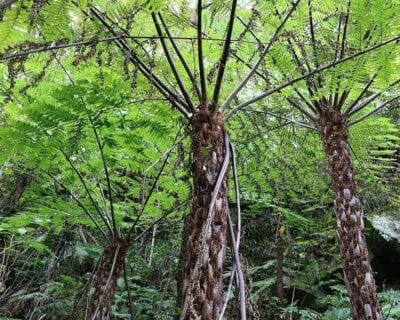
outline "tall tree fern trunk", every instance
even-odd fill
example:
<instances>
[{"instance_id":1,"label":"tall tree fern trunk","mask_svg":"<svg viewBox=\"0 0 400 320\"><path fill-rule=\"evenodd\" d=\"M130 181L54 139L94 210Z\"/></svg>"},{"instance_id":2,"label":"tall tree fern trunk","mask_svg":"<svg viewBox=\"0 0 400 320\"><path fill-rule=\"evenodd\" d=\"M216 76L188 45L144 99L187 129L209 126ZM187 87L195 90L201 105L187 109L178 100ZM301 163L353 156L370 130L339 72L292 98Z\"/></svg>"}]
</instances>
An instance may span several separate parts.
<instances>
[{"instance_id":1,"label":"tall tree fern trunk","mask_svg":"<svg viewBox=\"0 0 400 320\"><path fill-rule=\"evenodd\" d=\"M95 283L95 290L94 297L91 304L90 320L106 320L110 319L112 305L118 279L122 274L124 269L125 259L128 247L127 243L120 239L114 239L104 250L100 261Z\"/></svg>"},{"instance_id":2,"label":"tall tree fern trunk","mask_svg":"<svg viewBox=\"0 0 400 320\"><path fill-rule=\"evenodd\" d=\"M382 312L379 303L373 273L369 262L364 230L363 214L360 202L357 195L357 190L351 156L348 143L348 135L347 120L343 118L340 114L330 109L326 109L321 113L317 124L324 147L326 153L328 157L329 169L335 195L334 207L335 211L337 232L341 257L344 261L344 276L348 293L350 299L353 319L358 320L370 319L377 320L383 319Z\"/></svg>"},{"instance_id":3,"label":"tall tree fern trunk","mask_svg":"<svg viewBox=\"0 0 400 320\"><path fill-rule=\"evenodd\" d=\"M192 133L191 137L192 147L192 167L193 181L192 210L190 215L185 219L182 254L183 269L181 277L180 294L180 303L183 307L181 319L200 319L204 320L215 319L219 315L221 304L223 267L225 258L228 204L227 197L227 184L225 176L216 198L210 230L204 233L207 222L208 213L213 191L224 162L225 154L224 125L222 116L218 113L211 115L208 110L203 110L195 114L192 121Z\"/></svg>"}]
</instances>

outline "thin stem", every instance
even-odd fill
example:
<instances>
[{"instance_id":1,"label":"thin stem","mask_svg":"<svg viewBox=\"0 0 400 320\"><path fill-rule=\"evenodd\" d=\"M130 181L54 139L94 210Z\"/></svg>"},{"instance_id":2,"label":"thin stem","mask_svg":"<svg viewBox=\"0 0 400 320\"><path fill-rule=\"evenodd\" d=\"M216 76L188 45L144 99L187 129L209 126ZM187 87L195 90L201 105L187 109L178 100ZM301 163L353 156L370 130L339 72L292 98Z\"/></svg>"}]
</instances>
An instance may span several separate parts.
<instances>
[{"instance_id":1,"label":"thin stem","mask_svg":"<svg viewBox=\"0 0 400 320\"><path fill-rule=\"evenodd\" d=\"M170 155L171 155L173 148L169 148L169 150L165 157L164 161L155 179L147 197L144 202L141 210L137 216L130 229L127 236L128 241L130 241L133 232L147 205L149 201L149 200L153 193L164 169L166 165ZM175 146L178 139L179 133L180 135L180 130L179 130L174 140L173 145Z\"/></svg>"},{"instance_id":2,"label":"thin stem","mask_svg":"<svg viewBox=\"0 0 400 320\"><path fill-rule=\"evenodd\" d=\"M236 269L239 291L239 304L240 316L240 320L246 320L246 308L245 287L243 273L241 267L241 263L240 258L237 241L235 238L232 222L230 214L228 214L228 224L232 241L233 253Z\"/></svg>"},{"instance_id":3,"label":"thin stem","mask_svg":"<svg viewBox=\"0 0 400 320\"><path fill-rule=\"evenodd\" d=\"M312 111L313 112L316 114L317 112L316 108L303 96L297 88L294 88L294 90L299 97L303 100L302 101L306 103L306 104Z\"/></svg>"},{"instance_id":4,"label":"thin stem","mask_svg":"<svg viewBox=\"0 0 400 320\"><path fill-rule=\"evenodd\" d=\"M234 144L230 141L229 144L230 150L232 157L232 168L234 181L235 189L236 202L237 216L237 228L236 243L238 250L239 248L241 236L241 211L240 196L239 179L238 181L237 168L236 155L235 148Z\"/></svg>"},{"instance_id":5,"label":"thin stem","mask_svg":"<svg viewBox=\"0 0 400 320\"><path fill-rule=\"evenodd\" d=\"M356 113L361 110L370 103L375 100L382 95L382 91L371 95L362 102L355 106L351 112L348 112L348 116L350 116ZM389 85L389 89L390 88L394 86L400 82L400 79L396 81Z\"/></svg>"},{"instance_id":6,"label":"thin stem","mask_svg":"<svg viewBox=\"0 0 400 320\"><path fill-rule=\"evenodd\" d=\"M316 131L318 131L317 128L309 124L297 121L293 119L290 119L286 117L267 111L261 111L245 109L246 112L256 113L264 115L268 115L282 119L287 121L293 124Z\"/></svg>"},{"instance_id":7,"label":"thin stem","mask_svg":"<svg viewBox=\"0 0 400 320\"><path fill-rule=\"evenodd\" d=\"M95 125L92 118L89 110L82 96L79 93L79 98L86 112L95 137L96 142L99 150L102 161L104 171L105 171L107 187L108 190L110 207L112 223L113 225L113 234L117 236L120 235L116 224L115 217L112 194L111 184L110 177L103 150L102 144ZM58 63L60 67L61 67L71 83L74 87L76 86L75 82L64 66L56 55L54 56ZM67 160L72 164L69 160L67 156ZM67 155L63 152L64 156Z\"/></svg>"},{"instance_id":8,"label":"thin stem","mask_svg":"<svg viewBox=\"0 0 400 320\"><path fill-rule=\"evenodd\" d=\"M46 170L42 169L43 173L44 172L53 179L55 183L61 187L64 190L75 200L78 205L85 213L94 224L101 233L107 242L110 242L109 238L96 220L93 216L81 202L64 184L59 181L56 177Z\"/></svg>"},{"instance_id":9,"label":"thin stem","mask_svg":"<svg viewBox=\"0 0 400 320\"><path fill-rule=\"evenodd\" d=\"M301 100L303 100L310 109L315 113L316 113L316 109L314 107L300 92L297 88L294 88L294 90ZM288 40L290 46L289 49L290 49L292 53L297 66L301 69L301 65L295 52L291 44L290 40ZM248 68L252 69L252 66L248 63L247 63L241 58L236 54L232 55L241 62L245 64ZM267 82L268 84L268 79L261 73L258 70L254 73L257 75ZM250 28L248 29L250 33L261 46L261 42L251 29ZM243 25L247 28L247 26L242 19L238 16L237 17L238 19L241 23ZM312 89L310 89L308 83L307 85L307 89L308 87L311 97L313 94ZM271 74L271 78L275 79ZM300 69L300 73L303 74L303 73ZM286 99L291 103L287 97ZM279 11L277 14L280 16Z\"/></svg>"},{"instance_id":10,"label":"thin stem","mask_svg":"<svg viewBox=\"0 0 400 320\"><path fill-rule=\"evenodd\" d=\"M97 203L94 199L85 181L79 171L68 156L64 151L63 149L59 148L59 150L67 161L72 169L78 177L81 182L82 186L84 187L85 191L94 207L105 224L111 235L113 235L113 231L110 225L109 226L109 221L107 220L105 215L100 208Z\"/></svg>"},{"instance_id":11,"label":"thin stem","mask_svg":"<svg viewBox=\"0 0 400 320\"><path fill-rule=\"evenodd\" d=\"M311 40L315 62L317 65L316 50L317 52L316 45L316 41L314 27L313 19L312 10L311 0L308 0L309 26L310 30Z\"/></svg>"},{"instance_id":12,"label":"thin stem","mask_svg":"<svg viewBox=\"0 0 400 320\"><path fill-rule=\"evenodd\" d=\"M178 40L189 41L197 40L197 37L182 37L176 36L172 37L171 35L163 36L162 37L154 35L144 36L137 35L133 36L127 35L119 35L111 37L78 41L77 42L54 45L49 44L49 45L44 44L44 46L25 50L13 53L5 54L0 54L0 61L5 60L11 59L32 54L55 50L68 48L73 47L88 45L96 43L109 42L113 42L118 39L131 39L135 40L139 39L150 40L156 40L162 38L174 41L174 40ZM220 38L216 38L206 37L202 36L203 41L225 42L226 39ZM230 43L231 42L237 42L253 44L258 44L257 42L244 40L240 39L231 39ZM266 45L268 43L261 43L262 45ZM141 42L135 41L139 44Z\"/></svg>"},{"instance_id":13,"label":"thin stem","mask_svg":"<svg viewBox=\"0 0 400 320\"><path fill-rule=\"evenodd\" d=\"M224 72L229 54L231 41L234 22L237 4L237 0L233 0L231 9L229 22L227 28L227 32L226 39L224 45L222 54L219 63L218 72L216 81L214 91L212 102L212 110L214 113L217 108L220 91L222 85Z\"/></svg>"},{"instance_id":14,"label":"thin stem","mask_svg":"<svg viewBox=\"0 0 400 320\"><path fill-rule=\"evenodd\" d=\"M131 235L139 220L143 214L146 207L151 197L160 178L164 168L169 158L170 152L165 159L158 173L156 178L153 183L148 195L146 198L141 210L137 216L128 234L127 239L130 239Z\"/></svg>"},{"instance_id":15,"label":"thin stem","mask_svg":"<svg viewBox=\"0 0 400 320\"><path fill-rule=\"evenodd\" d=\"M119 232L116 223L115 219L115 215L113 203L112 189L111 186L110 176L106 162L104 153L98 133L89 113L89 120L93 129L98 147L99 149L106 177L107 187L109 195L109 199L111 215L113 226L114 232L118 237Z\"/></svg>"},{"instance_id":16,"label":"thin stem","mask_svg":"<svg viewBox=\"0 0 400 320\"><path fill-rule=\"evenodd\" d=\"M378 92L371 95L357 105L352 111L348 113L348 116L350 116L356 113L361 110L375 100L381 95L381 92Z\"/></svg>"},{"instance_id":17,"label":"thin stem","mask_svg":"<svg viewBox=\"0 0 400 320\"><path fill-rule=\"evenodd\" d=\"M129 307L131 318L131 320L135 320L134 305L130 288L128 279L126 263L124 265L123 275L126 289L128 297Z\"/></svg>"},{"instance_id":18,"label":"thin stem","mask_svg":"<svg viewBox=\"0 0 400 320\"><path fill-rule=\"evenodd\" d=\"M304 108L301 104L291 98L287 97L286 96L286 100L293 106L297 109L304 115L308 118L314 121L318 118L317 117ZM316 109L312 106L312 104L308 102L305 98L299 91L297 88L293 88L293 89L301 99L305 101L307 105L312 111L312 112L317 113ZM309 86L307 82L306 85L309 89L310 94L312 95L312 90ZM277 66L280 71L282 71L278 64ZM285 77L286 81L288 79L286 75ZM274 63L275 63L275 59L272 59ZM283 71L282 74L286 74Z\"/></svg>"},{"instance_id":19,"label":"thin stem","mask_svg":"<svg viewBox=\"0 0 400 320\"><path fill-rule=\"evenodd\" d=\"M204 67L203 54L202 31L202 0L198 0L197 5L197 31L198 53L198 61L200 77L201 89L201 99L200 103L201 107L205 108L207 104L207 94L206 81Z\"/></svg>"},{"instance_id":20,"label":"thin stem","mask_svg":"<svg viewBox=\"0 0 400 320\"><path fill-rule=\"evenodd\" d=\"M157 224L154 224L153 229L151 242L150 247L149 259L148 264L148 268L150 268L152 263L153 256L154 250L155 241L157 229Z\"/></svg>"},{"instance_id":21,"label":"thin stem","mask_svg":"<svg viewBox=\"0 0 400 320\"><path fill-rule=\"evenodd\" d=\"M377 75L377 72L365 86L364 88L354 101L353 101L347 109L345 113L346 117L349 114L358 103L367 91L371 85L374 81Z\"/></svg>"},{"instance_id":22,"label":"thin stem","mask_svg":"<svg viewBox=\"0 0 400 320\"><path fill-rule=\"evenodd\" d=\"M342 94L341 94L337 105L338 107L337 106L338 111L341 111L348 96L350 92L350 90L348 90L348 86L345 90L343 90Z\"/></svg>"},{"instance_id":23,"label":"thin stem","mask_svg":"<svg viewBox=\"0 0 400 320\"><path fill-rule=\"evenodd\" d=\"M221 310L217 320L222 320L224 315L230 299L229 298L232 288L233 284L233 280L235 276L236 272L236 263L232 264L232 268L230 274L230 276L226 293L226 297L224 302L221 308Z\"/></svg>"},{"instance_id":24,"label":"thin stem","mask_svg":"<svg viewBox=\"0 0 400 320\"><path fill-rule=\"evenodd\" d=\"M232 221L230 216L228 212L228 221L232 243L232 248L237 254L234 254L234 261L230 275L226 297L225 301L221 308L221 311L219 315L218 320L222 320L229 301L229 297L233 283L234 276L236 274L239 280L240 306L241 318L245 320L246 314L245 315L246 309L242 302L245 301L245 289L242 270L238 271L238 267L241 267L240 259L235 258L238 256L240 240L241 236L241 218L240 197L240 193L237 172L235 152L235 148L231 140L229 143L230 151L232 155L232 167L235 186L236 201L237 213L237 230L236 237L233 231ZM238 276L240 272L241 276Z\"/></svg>"},{"instance_id":25,"label":"thin stem","mask_svg":"<svg viewBox=\"0 0 400 320\"><path fill-rule=\"evenodd\" d=\"M195 108L188 93L178 72L172 59L165 40L162 36L163 36L162 31L160 25L157 20L157 17L155 13L152 13L151 15L158 34L166 57L172 72L174 75L176 81L188 105L192 112L194 112Z\"/></svg>"},{"instance_id":26,"label":"thin stem","mask_svg":"<svg viewBox=\"0 0 400 320\"><path fill-rule=\"evenodd\" d=\"M308 0L309 25L311 37L312 49L313 49L312 52L314 60L314 63L317 68L320 66L317 55L317 50L315 33L314 26L312 11L312 7L311 0ZM318 77L318 82L317 82L319 87L322 87L322 79L320 75Z\"/></svg>"},{"instance_id":27,"label":"thin stem","mask_svg":"<svg viewBox=\"0 0 400 320\"><path fill-rule=\"evenodd\" d=\"M143 171L144 174L148 174L146 173L151 169L158 163L166 156L170 153L173 148L178 144L188 137L190 133L185 134L182 138L178 140L165 151L162 155L147 168Z\"/></svg>"},{"instance_id":28,"label":"thin stem","mask_svg":"<svg viewBox=\"0 0 400 320\"><path fill-rule=\"evenodd\" d=\"M101 197L102 203L104 208L107 208L107 202L106 197L104 193L103 189L99 180L95 175L93 178L96 182L96 184L99 189ZM92 167L91 169L93 170Z\"/></svg>"},{"instance_id":29,"label":"thin stem","mask_svg":"<svg viewBox=\"0 0 400 320\"><path fill-rule=\"evenodd\" d=\"M312 69L308 61L307 57L303 48L299 48L301 54L305 64L307 68L307 70L304 68L298 56L294 47L294 45L290 39L287 39L288 45L289 45L289 49L297 66L301 75L305 74L308 70L309 73ZM315 83L312 79L306 79L306 85L307 91L308 91L311 98L314 96L315 91L319 90L318 89L317 85ZM313 108L312 104L311 103L311 108Z\"/></svg>"},{"instance_id":30,"label":"thin stem","mask_svg":"<svg viewBox=\"0 0 400 320\"><path fill-rule=\"evenodd\" d=\"M380 110L391 103L400 99L400 95L397 96L391 99L380 105L371 111L367 113L361 117L354 121L350 122L349 126L355 125L356 124L362 121L373 114Z\"/></svg>"},{"instance_id":31,"label":"thin stem","mask_svg":"<svg viewBox=\"0 0 400 320\"><path fill-rule=\"evenodd\" d=\"M283 20L280 24L276 29L274 34L264 49L260 56L258 60L250 71L247 75L239 84L234 90L226 99L221 108L223 110L228 107L230 102L234 99L245 86L254 74L264 59L266 55L269 51L273 44L277 39L279 34L290 17L293 13L300 2L300 0L297 0L293 5Z\"/></svg>"},{"instance_id":32,"label":"thin stem","mask_svg":"<svg viewBox=\"0 0 400 320\"><path fill-rule=\"evenodd\" d=\"M287 98L287 101L289 101L289 103L304 115L309 119L313 121L316 121L317 119L315 115L313 115L307 111L307 110L303 108L303 106L299 104L299 103L294 100L290 98Z\"/></svg>"},{"instance_id":33,"label":"thin stem","mask_svg":"<svg viewBox=\"0 0 400 320\"><path fill-rule=\"evenodd\" d=\"M158 90L163 96L169 100L171 104L179 110L186 118L190 119L189 108L185 102L180 99L176 94L155 75L152 71L137 55L129 45L122 39L118 38L114 40L114 41L121 50L129 55L129 59L137 66L140 71ZM91 7L90 10L96 18L100 21L102 25L106 27L109 32L116 36L118 35L107 22L103 18L97 11L94 7Z\"/></svg>"},{"instance_id":34,"label":"thin stem","mask_svg":"<svg viewBox=\"0 0 400 320\"><path fill-rule=\"evenodd\" d=\"M351 1L349 0L348 2L346 15L345 17L343 33L341 44L341 49L339 57L339 59L342 59L344 55L347 33L348 24Z\"/></svg>"},{"instance_id":35,"label":"thin stem","mask_svg":"<svg viewBox=\"0 0 400 320\"><path fill-rule=\"evenodd\" d=\"M162 216L151 223L145 230L132 240L132 242L135 242L139 240L151 229L163 219L169 215L171 213L187 205L188 201L184 201L184 202L177 206L172 209L166 213L162 215Z\"/></svg>"},{"instance_id":36,"label":"thin stem","mask_svg":"<svg viewBox=\"0 0 400 320\"><path fill-rule=\"evenodd\" d=\"M41 47L37 48L33 48L28 50L9 54L0 55L0 61L12 59L32 54L38 53L55 50L68 48L73 47L88 45L96 43L105 42L110 42L115 40L116 39L121 38L121 36L113 36L115 37L111 37L100 39L95 39L87 40L71 43L55 45L45 45Z\"/></svg>"},{"instance_id":37,"label":"thin stem","mask_svg":"<svg viewBox=\"0 0 400 320\"><path fill-rule=\"evenodd\" d=\"M342 22L342 16L340 12L339 17L338 26L338 30L336 40L336 45L334 59L335 61L336 59L337 61L340 48L339 44L341 32Z\"/></svg>"},{"instance_id":38,"label":"thin stem","mask_svg":"<svg viewBox=\"0 0 400 320\"><path fill-rule=\"evenodd\" d=\"M225 120L228 120L229 118L240 110L272 94L292 85L313 75L320 73L325 70L354 59L392 43L400 40L400 35L393 38L371 47L365 50L356 53L352 55L345 58L334 61L317 68L310 72L301 76L295 78L274 88L267 91L236 106L226 115Z\"/></svg>"},{"instance_id":39,"label":"thin stem","mask_svg":"<svg viewBox=\"0 0 400 320\"><path fill-rule=\"evenodd\" d=\"M193 88L200 102L201 98L200 90L194 77L187 63L179 49L176 44L173 37L172 36L166 23L161 14L162 13L158 13L159 17L162 24L164 28L168 38L171 43L187 74L192 83Z\"/></svg>"},{"instance_id":40,"label":"thin stem","mask_svg":"<svg viewBox=\"0 0 400 320\"><path fill-rule=\"evenodd\" d=\"M345 51L345 45L346 41L348 24L349 16L351 1L349 0L348 2L346 15L345 18L343 29L343 34L341 43L341 47L339 57L339 59L342 59L344 55ZM340 111L344 102L345 98L343 97L347 96L345 94L346 91L344 91L341 97L342 104L338 101L339 99L339 94L340 84L342 76L340 75L336 84L336 88L334 96L333 105L334 109Z\"/></svg>"},{"instance_id":41,"label":"thin stem","mask_svg":"<svg viewBox=\"0 0 400 320\"><path fill-rule=\"evenodd\" d=\"M232 169L235 187L236 202L237 216L237 230L236 237L232 232L233 238L236 242L234 246L237 258L234 259L239 261L236 262L237 267L237 274L239 281L240 303L240 310L242 319L246 319L245 292L245 286L243 274L241 267L241 263L239 254L239 250L241 237L241 216L240 193L239 182L237 174L237 167L235 151L235 147L233 143L229 141L230 150L232 157ZM229 215L228 217L228 221L232 227L232 222Z\"/></svg>"}]
</instances>

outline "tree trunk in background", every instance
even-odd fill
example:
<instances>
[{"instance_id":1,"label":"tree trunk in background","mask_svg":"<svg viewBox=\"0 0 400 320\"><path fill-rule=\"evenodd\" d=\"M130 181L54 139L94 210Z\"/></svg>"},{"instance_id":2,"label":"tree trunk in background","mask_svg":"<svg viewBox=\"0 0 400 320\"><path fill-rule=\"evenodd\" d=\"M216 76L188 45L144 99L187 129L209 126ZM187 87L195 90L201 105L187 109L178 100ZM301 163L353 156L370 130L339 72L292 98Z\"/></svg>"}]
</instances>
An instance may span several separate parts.
<instances>
[{"instance_id":1,"label":"tree trunk in background","mask_svg":"<svg viewBox=\"0 0 400 320\"><path fill-rule=\"evenodd\" d=\"M96 276L94 296L91 305L91 309L90 320L106 320L110 319L112 305L118 279L122 274L124 269L125 259L128 247L128 244L124 241L120 239L113 239L111 243L104 249Z\"/></svg>"},{"instance_id":2,"label":"tree trunk in background","mask_svg":"<svg viewBox=\"0 0 400 320\"><path fill-rule=\"evenodd\" d=\"M184 308L180 319L200 319L204 320L215 319L219 314L221 306L221 300L223 285L223 269L225 257L228 204L226 175L217 196L214 208L214 217L210 229L206 234L205 245L202 244L203 231L207 222L208 212L213 190L218 178L225 156L224 125L222 115L217 112L213 117L206 109L195 114L192 121L193 128L191 137L192 145L192 165L193 181L192 210L189 216L185 219L181 259L183 266L182 274L178 283L178 303Z\"/></svg>"},{"instance_id":3,"label":"tree trunk in background","mask_svg":"<svg viewBox=\"0 0 400 320\"><path fill-rule=\"evenodd\" d=\"M13 181L8 185L4 187L1 187L0 192L1 190L0 199L0 216L8 215L13 213L16 211L20 198L33 179L33 170L29 170L21 173L16 173L13 177Z\"/></svg>"},{"instance_id":4,"label":"tree trunk in background","mask_svg":"<svg viewBox=\"0 0 400 320\"><path fill-rule=\"evenodd\" d=\"M65 250L65 240L62 234L60 238L58 241L53 253L53 255L49 264L46 271L46 280L48 281L52 281L56 279L60 262L64 254Z\"/></svg>"},{"instance_id":5,"label":"tree trunk in background","mask_svg":"<svg viewBox=\"0 0 400 320\"><path fill-rule=\"evenodd\" d=\"M276 247L276 292L279 304L281 308L285 308L285 301L284 284L283 280L284 274L283 270L284 268L284 253L285 249L283 236L285 228L283 222L283 216L280 212L277 215L277 222L275 243ZM284 319L289 319L290 315L285 313ZM277 319L281 319L281 315L279 314L274 316Z\"/></svg>"},{"instance_id":6,"label":"tree trunk in background","mask_svg":"<svg viewBox=\"0 0 400 320\"><path fill-rule=\"evenodd\" d=\"M329 173L331 177L335 196L334 206L336 219L337 234L339 242L340 254L344 261L344 276L348 293L351 303L353 319L357 320L368 319L379 320L383 319L382 312L379 303L373 273L369 262L364 230L363 214L360 201L357 196L357 190L351 156L348 143L348 134L347 121L338 113L330 109L325 108L317 123L321 138L323 142L325 151L328 157L329 167Z\"/></svg>"}]
</instances>

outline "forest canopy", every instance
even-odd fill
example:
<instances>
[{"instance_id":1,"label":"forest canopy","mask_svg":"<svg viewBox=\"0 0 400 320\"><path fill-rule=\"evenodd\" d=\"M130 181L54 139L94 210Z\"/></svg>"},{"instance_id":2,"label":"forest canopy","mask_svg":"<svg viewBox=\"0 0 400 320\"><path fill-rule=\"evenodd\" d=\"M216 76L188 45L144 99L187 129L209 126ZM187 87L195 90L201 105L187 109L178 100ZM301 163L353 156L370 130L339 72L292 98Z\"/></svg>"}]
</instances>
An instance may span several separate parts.
<instances>
[{"instance_id":1,"label":"forest canopy","mask_svg":"<svg viewBox=\"0 0 400 320\"><path fill-rule=\"evenodd\" d=\"M162 1L158 0L1 0L0 5L0 244L0 318L11 319L321 319L399 319L400 215L400 2L393 0L267 0Z\"/></svg>"}]
</instances>

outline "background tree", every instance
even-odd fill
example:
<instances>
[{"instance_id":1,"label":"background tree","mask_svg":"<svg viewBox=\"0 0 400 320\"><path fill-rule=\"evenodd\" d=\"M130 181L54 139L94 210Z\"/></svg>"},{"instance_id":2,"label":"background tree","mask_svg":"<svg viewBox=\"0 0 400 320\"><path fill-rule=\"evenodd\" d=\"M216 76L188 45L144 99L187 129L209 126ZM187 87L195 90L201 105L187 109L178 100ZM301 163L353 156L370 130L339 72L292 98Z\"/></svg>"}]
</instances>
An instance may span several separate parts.
<instances>
[{"instance_id":1,"label":"background tree","mask_svg":"<svg viewBox=\"0 0 400 320\"><path fill-rule=\"evenodd\" d=\"M395 73L398 44L393 41L388 48L378 49L369 55L365 55L312 78L307 78L302 85L289 89L297 95L286 92L288 102L313 124L320 134L329 161L329 169L335 194L335 213L337 220L337 231L341 255L345 263L345 280L352 305L353 318L378 319L383 318L377 297L373 274L369 263L367 246L365 241L363 216L360 202L358 198L354 172L348 140L348 127L357 124L386 106L395 104L399 97L394 88L399 81ZM351 52L356 48L365 48L372 43L378 46L382 44L382 33L389 39L398 39L398 35L393 32L390 23L376 25L376 20L364 21L363 16L376 9L364 4L353 2L331 4L331 12L337 12L337 16L328 16L324 19L315 20L315 15L323 9L310 1L299 9L308 12L308 21L304 21L304 27L308 27L309 33L306 39L300 39L300 35L294 31L287 34L275 47L269 58L271 62L282 75L291 68L303 75L311 70L318 69L328 61L341 61L347 52ZM380 19L389 15L392 22L397 20L392 14L397 5L382 7ZM332 32L338 36L333 46L320 40L331 36ZM371 109L369 106L382 96L387 96ZM353 120L354 115L369 107L364 114ZM281 17L279 8L272 8L277 16ZM379 29L379 34L371 31ZM353 70L352 74L348 74L349 70Z\"/></svg>"},{"instance_id":2,"label":"background tree","mask_svg":"<svg viewBox=\"0 0 400 320\"><path fill-rule=\"evenodd\" d=\"M166 209L173 212L178 204L165 193L155 191L155 185L161 190L168 179L162 176L174 146L166 138L171 132L176 135L182 132L177 128L171 127L171 117L168 121L169 128L145 112L146 101L138 100L129 93L131 89L128 83L107 67L102 67L102 82L90 85L90 79L98 79L99 72L92 73L97 63L88 62L74 73L77 83L70 78L65 82L58 83L55 79L67 72L64 66L56 59L54 67L59 66L59 70L47 74L45 79L26 96L23 110L19 111L18 106L10 105L8 112L16 116L9 119L3 129L3 155L5 159L11 158L29 163L36 163L35 167L53 181L57 194L63 196L65 201L74 201L78 207L86 216L85 225L95 226L105 246L95 278L95 291L91 309L92 318L109 318L117 280L121 276L124 269L126 253L131 243L140 239L144 234L138 234L138 222L145 214L147 222L158 215L165 216L160 212ZM172 178L176 186L174 193L175 197L186 196L187 190L184 185ZM48 224L47 218L42 219L38 223ZM13 145L8 144L10 137L14 137ZM119 95L114 94L116 85L119 89ZM44 90L52 95L39 95ZM50 209L45 215L53 216ZM154 205L154 201L159 202L158 209ZM130 140L129 147L123 146ZM157 194L164 197L153 197ZM74 224L73 219L67 222Z\"/></svg>"}]
</instances>

